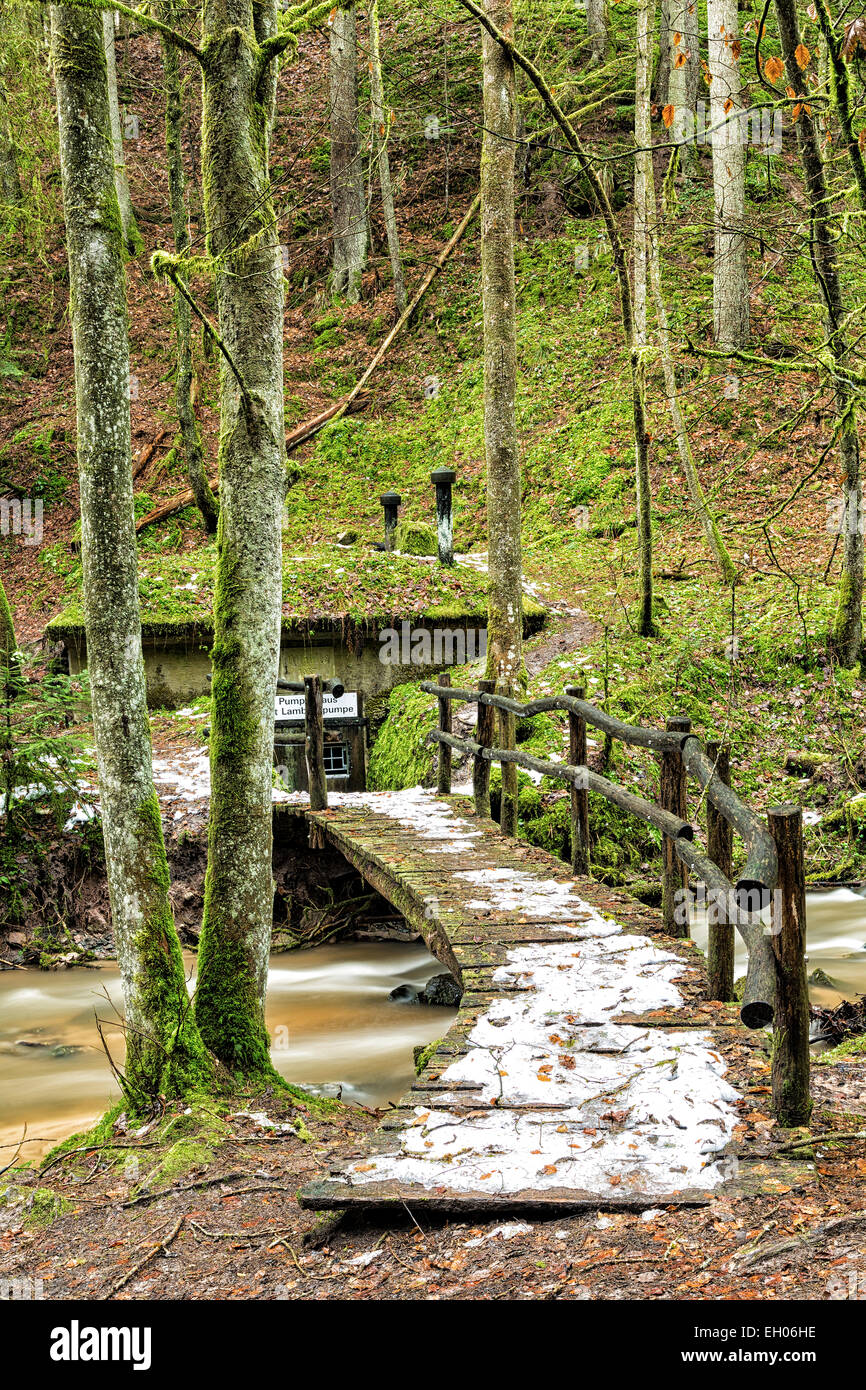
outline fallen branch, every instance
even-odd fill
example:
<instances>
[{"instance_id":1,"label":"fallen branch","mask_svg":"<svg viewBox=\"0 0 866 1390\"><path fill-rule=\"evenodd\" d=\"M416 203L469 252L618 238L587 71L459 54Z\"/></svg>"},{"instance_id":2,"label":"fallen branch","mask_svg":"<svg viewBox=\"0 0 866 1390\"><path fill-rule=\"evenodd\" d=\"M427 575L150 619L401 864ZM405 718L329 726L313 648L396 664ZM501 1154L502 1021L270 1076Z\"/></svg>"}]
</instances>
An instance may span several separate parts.
<instances>
[{"instance_id":1,"label":"fallen branch","mask_svg":"<svg viewBox=\"0 0 866 1390\"><path fill-rule=\"evenodd\" d=\"M133 461L132 477L134 482L142 474L153 457L158 447L170 435L170 430L166 428L153 438L150 443L141 449Z\"/></svg>"},{"instance_id":2,"label":"fallen branch","mask_svg":"<svg viewBox=\"0 0 866 1390\"><path fill-rule=\"evenodd\" d=\"M820 1143L847 1141L866 1139L866 1129L848 1132L838 1132L830 1131L820 1134L810 1136L778 1146L774 1152L779 1153L791 1152L801 1148L810 1147Z\"/></svg>"},{"instance_id":3,"label":"fallen branch","mask_svg":"<svg viewBox=\"0 0 866 1390\"><path fill-rule=\"evenodd\" d=\"M182 1214L172 1230L166 1238L150 1248L146 1255L130 1270L120 1279L111 1286L104 1296L106 1300L114 1297L121 1289L141 1272L149 1262L153 1258L159 1253L163 1253L179 1234L185 1219Z\"/></svg>"},{"instance_id":4,"label":"fallen branch","mask_svg":"<svg viewBox=\"0 0 866 1390\"><path fill-rule=\"evenodd\" d=\"M412 318L425 294L460 242L480 207L480 193L474 200L451 238L426 275L403 313L385 338L356 384L343 399L297 427L286 438L286 451L289 455L320 431L327 423L366 407L368 400L363 394L365 386L399 334ZM137 521L136 533L192 504L195 500L191 489L187 489L167 499ZM218 491L218 480L210 479L210 486L214 491Z\"/></svg>"}]
</instances>

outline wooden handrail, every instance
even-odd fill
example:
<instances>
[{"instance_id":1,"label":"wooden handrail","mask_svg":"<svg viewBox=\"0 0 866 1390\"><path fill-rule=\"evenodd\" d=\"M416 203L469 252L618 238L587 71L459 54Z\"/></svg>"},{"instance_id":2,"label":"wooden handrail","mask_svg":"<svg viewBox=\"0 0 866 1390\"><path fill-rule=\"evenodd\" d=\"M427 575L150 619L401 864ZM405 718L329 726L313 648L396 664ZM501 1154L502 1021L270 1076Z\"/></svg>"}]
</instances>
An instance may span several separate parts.
<instances>
[{"instance_id":1,"label":"wooden handrail","mask_svg":"<svg viewBox=\"0 0 866 1390\"><path fill-rule=\"evenodd\" d=\"M426 736L440 746L440 790L450 790L450 755L452 749L474 756L476 786L483 783L478 770L493 761L512 763L583 791L591 790L661 831L684 866L710 890L713 912L738 930L749 952L747 980L740 1012L743 1022L752 1029L773 1021L776 989L776 967L770 938L766 936L758 913L768 905L778 874L778 859L774 839L756 815L719 775L686 721L668 721L673 727L663 731L627 725L574 693L524 703L493 693L490 689L466 690L433 682L421 682L420 689L439 700L439 727ZM523 718L550 711L567 711L576 724L588 724L625 743L675 758L685 772L695 777L711 806L743 839L747 852L746 864L735 885L693 842L694 828L681 817L633 793L581 765L549 762L515 750L494 747L488 730L482 742L459 738L446 731L449 725L445 712L452 701L478 704L480 728L482 709L495 707ZM572 795L572 836L578 834L576 798ZM489 805L477 807L479 814L489 814ZM443 771L447 749L447 776Z\"/></svg>"},{"instance_id":2,"label":"wooden handrail","mask_svg":"<svg viewBox=\"0 0 866 1390\"><path fill-rule=\"evenodd\" d=\"M777 874L777 857L773 839L758 817L715 773L714 765L707 759L696 736L690 732L682 733L649 729L629 725L608 714L585 700L565 695L520 704L516 701L482 691L470 691L423 681L419 688L441 700L484 704L508 710L521 718L529 718L536 714L558 710L573 713L608 735L632 746L645 747L657 752L680 751L687 770L696 778L714 806L746 843L747 859L743 874L737 880L738 901L743 910L759 910L767 907Z\"/></svg>"}]
</instances>

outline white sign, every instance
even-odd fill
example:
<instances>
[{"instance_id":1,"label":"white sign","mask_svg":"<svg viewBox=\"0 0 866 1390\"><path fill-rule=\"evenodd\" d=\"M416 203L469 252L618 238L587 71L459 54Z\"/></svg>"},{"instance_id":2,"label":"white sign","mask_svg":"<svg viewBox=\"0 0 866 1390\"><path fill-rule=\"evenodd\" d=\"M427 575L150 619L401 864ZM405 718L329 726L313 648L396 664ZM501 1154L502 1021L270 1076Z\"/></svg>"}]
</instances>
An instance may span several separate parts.
<instances>
[{"instance_id":1,"label":"white sign","mask_svg":"<svg viewBox=\"0 0 866 1390\"><path fill-rule=\"evenodd\" d=\"M326 691L323 695L323 719L341 719L356 718L358 714L358 700L356 692L345 692L338 699ZM278 693L275 697L275 722L304 722L305 714L305 696L299 693Z\"/></svg>"}]
</instances>

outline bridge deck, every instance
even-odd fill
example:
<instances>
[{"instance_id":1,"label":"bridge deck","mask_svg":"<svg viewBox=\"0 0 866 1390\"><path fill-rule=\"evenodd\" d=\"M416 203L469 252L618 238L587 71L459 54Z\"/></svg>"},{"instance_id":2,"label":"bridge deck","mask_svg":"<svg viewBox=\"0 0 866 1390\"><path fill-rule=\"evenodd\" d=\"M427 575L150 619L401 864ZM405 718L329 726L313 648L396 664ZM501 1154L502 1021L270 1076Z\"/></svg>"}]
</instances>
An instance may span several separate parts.
<instances>
[{"instance_id":1,"label":"bridge deck","mask_svg":"<svg viewBox=\"0 0 866 1390\"><path fill-rule=\"evenodd\" d=\"M767 1190L806 1176L804 1164L772 1165L737 1158L734 1130L750 1105L737 1088L754 1087L762 1040L740 1026L730 1006L702 1002L704 978L700 955L691 944L662 935L658 914L590 879L574 879L559 859L500 834L496 825L475 818L471 801L417 792L344 795L327 812L308 812L312 835L326 838L423 933L433 953L461 978L465 991L457 1018L421 1075L358 1155L302 1189L300 1203L311 1208L377 1207L410 1202L444 1210L562 1209L706 1202L716 1189Z\"/></svg>"}]
</instances>

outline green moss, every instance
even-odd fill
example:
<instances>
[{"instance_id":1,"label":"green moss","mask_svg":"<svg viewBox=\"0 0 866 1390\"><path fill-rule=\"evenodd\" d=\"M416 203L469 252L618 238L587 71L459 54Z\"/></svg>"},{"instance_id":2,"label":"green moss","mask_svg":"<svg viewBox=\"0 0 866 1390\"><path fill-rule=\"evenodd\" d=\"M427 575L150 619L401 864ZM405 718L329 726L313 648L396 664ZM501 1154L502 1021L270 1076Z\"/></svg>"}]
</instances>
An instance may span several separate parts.
<instances>
[{"instance_id":1,"label":"green moss","mask_svg":"<svg viewBox=\"0 0 866 1390\"><path fill-rule=\"evenodd\" d=\"M214 1159L214 1151L205 1143L191 1138L179 1140L171 1146L166 1154L149 1172L146 1179L146 1184L148 1188L171 1184L186 1173L197 1169L206 1168Z\"/></svg>"},{"instance_id":2,"label":"green moss","mask_svg":"<svg viewBox=\"0 0 866 1390\"><path fill-rule=\"evenodd\" d=\"M438 1039L427 1044L416 1045L413 1049L413 1053L416 1075L420 1075L427 1066L441 1044L442 1040Z\"/></svg>"},{"instance_id":3,"label":"green moss","mask_svg":"<svg viewBox=\"0 0 866 1390\"><path fill-rule=\"evenodd\" d=\"M131 1033L128 1039L125 1078L126 1097L132 1107L148 1108L156 1094L183 1095L201 1088L212 1077L212 1067L194 1022L188 1000L182 955L169 900L170 885L159 806L155 792L140 806L135 821L135 833L140 852L140 868L136 887L144 909L144 918L134 950L138 963L141 1010L149 1031Z\"/></svg>"},{"instance_id":4,"label":"green moss","mask_svg":"<svg viewBox=\"0 0 866 1390\"><path fill-rule=\"evenodd\" d=\"M372 748L368 768L368 787L372 790L398 790L419 785L432 785L436 756L434 748L425 742L426 734L437 724L436 699L422 693L412 684L397 686L391 693L388 702L388 713Z\"/></svg>"},{"instance_id":5,"label":"green moss","mask_svg":"<svg viewBox=\"0 0 866 1390\"><path fill-rule=\"evenodd\" d=\"M436 532L432 525L419 521L403 520L398 523L395 539L396 550L404 554L433 556L438 553Z\"/></svg>"},{"instance_id":6,"label":"green moss","mask_svg":"<svg viewBox=\"0 0 866 1390\"><path fill-rule=\"evenodd\" d=\"M46 1227L64 1213L72 1210L72 1203L49 1187L35 1189L25 1202L24 1217L24 1225L40 1228Z\"/></svg>"}]
</instances>

